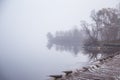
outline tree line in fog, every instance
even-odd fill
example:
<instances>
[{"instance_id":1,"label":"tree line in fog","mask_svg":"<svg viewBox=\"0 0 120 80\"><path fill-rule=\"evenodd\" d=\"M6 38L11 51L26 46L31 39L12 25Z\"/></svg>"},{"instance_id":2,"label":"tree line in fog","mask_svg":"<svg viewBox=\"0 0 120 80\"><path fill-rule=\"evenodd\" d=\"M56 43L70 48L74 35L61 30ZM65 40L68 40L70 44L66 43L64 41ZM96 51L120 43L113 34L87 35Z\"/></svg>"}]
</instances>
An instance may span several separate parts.
<instances>
[{"instance_id":1,"label":"tree line in fog","mask_svg":"<svg viewBox=\"0 0 120 80\"><path fill-rule=\"evenodd\" d=\"M48 39L48 45L47 46L50 50L51 48L54 44L54 48L55 47L57 51L68 51L74 54L78 54L79 50L80 51L82 45L83 45L82 41L83 43L83 36L84 38L83 31L82 30L76 28L66 31L57 31L53 36L53 34L49 32L47 35Z\"/></svg>"},{"instance_id":2,"label":"tree line in fog","mask_svg":"<svg viewBox=\"0 0 120 80\"><path fill-rule=\"evenodd\" d=\"M88 49L92 47L90 46L99 46L103 43L116 42L120 42L120 4L115 8L103 8L97 11L93 10L91 13L91 17L92 21L91 23L85 22L87 21L82 21L81 24L81 26L85 33L87 37L84 41L84 45L85 49L84 47L85 54L90 54L88 55L92 58L95 57L93 58L97 57L98 54L102 55L103 57L106 56L111 55L120 50L119 49L117 46L117 48L113 47L108 48L104 47L103 46L102 51L96 50L95 50Z\"/></svg>"},{"instance_id":3,"label":"tree line in fog","mask_svg":"<svg viewBox=\"0 0 120 80\"><path fill-rule=\"evenodd\" d=\"M49 32L47 35L48 41L49 42L48 47L50 48L53 44L61 46L65 46L61 48L67 47L67 49L72 49L76 52L77 51L81 51L77 49L79 49L79 46L99 46L101 42L102 42L119 41L120 39L120 4L115 8L103 8L97 11L94 10L92 11L91 12L90 18L92 19L91 23L89 23L86 21L81 21L80 23L82 28L78 29L79 28L75 28L67 31L56 31L56 32L53 36L53 34ZM94 51L92 53L91 49L90 51L88 50L89 54L91 50L92 58L94 55L97 56L96 54L100 52L96 51L98 52ZM86 48L85 50L87 50Z\"/></svg>"},{"instance_id":4,"label":"tree line in fog","mask_svg":"<svg viewBox=\"0 0 120 80\"><path fill-rule=\"evenodd\" d=\"M120 4L116 6L118 7L116 8L104 8L100 10L96 11L94 9L91 13L91 17L92 21L91 23L87 23L86 21L82 21L81 24L82 27L85 32L85 33L87 36L88 37L86 41L86 44L89 44L90 42L92 43L100 41L104 41L108 42L111 41L120 40Z\"/></svg>"},{"instance_id":5,"label":"tree line in fog","mask_svg":"<svg viewBox=\"0 0 120 80\"><path fill-rule=\"evenodd\" d=\"M76 28L75 29L67 31L58 31L54 34L56 35L52 35L50 32L47 34L48 40L49 42L61 45L70 45L68 46L73 45L80 45L82 40L83 34L82 36L83 32L83 31Z\"/></svg>"}]
</instances>

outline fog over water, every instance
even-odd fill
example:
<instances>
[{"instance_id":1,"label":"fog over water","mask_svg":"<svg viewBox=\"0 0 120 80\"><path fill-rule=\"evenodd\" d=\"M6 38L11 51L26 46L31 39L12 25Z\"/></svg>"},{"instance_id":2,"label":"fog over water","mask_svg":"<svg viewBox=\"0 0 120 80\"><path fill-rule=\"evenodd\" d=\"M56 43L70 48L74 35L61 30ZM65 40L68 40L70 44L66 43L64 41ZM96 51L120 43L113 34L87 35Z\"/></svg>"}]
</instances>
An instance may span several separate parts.
<instances>
[{"instance_id":1,"label":"fog over water","mask_svg":"<svg viewBox=\"0 0 120 80\"><path fill-rule=\"evenodd\" d=\"M79 54L76 56L68 52L62 51L64 52L57 52L53 47L51 50L47 49L46 44L47 46L47 41L46 34L49 32L54 33L55 31L72 29L74 26L78 26L79 29L80 27L80 21L83 20L90 21L89 17L91 10L95 9L96 10L100 9L104 7L115 7L117 3L118 5L118 0L67 0L0 0L0 80L45 80L49 74L59 74L63 70L76 69L74 68L79 67L85 65L87 61L87 56L83 55L84 54Z\"/></svg>"}]
</instances>

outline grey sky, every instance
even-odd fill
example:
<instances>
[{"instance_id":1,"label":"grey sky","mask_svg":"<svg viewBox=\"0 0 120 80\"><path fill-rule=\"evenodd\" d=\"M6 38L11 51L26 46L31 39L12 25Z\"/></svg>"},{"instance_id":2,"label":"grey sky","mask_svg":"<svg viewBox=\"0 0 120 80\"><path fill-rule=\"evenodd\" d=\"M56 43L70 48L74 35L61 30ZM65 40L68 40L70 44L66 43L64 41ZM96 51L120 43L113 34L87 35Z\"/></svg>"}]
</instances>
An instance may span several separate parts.
<instances>
[{"instance_id":1,"label":"grey sky","mask_svg":"<svg viewBox=\"0 0 120 80\"><path fill-rule=\"evenodd\" d=\"M80 25L80 21L83 20L90 21L89 17L90 15L91 10L95 9L97 10L106 7L115 7L118 3L120 1L116 0L4 0L2 6L1 5L0 21L0 30L1 36L3 40L10 40L14 43L20 40L29 40L27 41L31 44L32 42L34 45L33 41L39 40L40 37L45 37L45 34L48 32L54 32L57 30L67 30L73 28L73 26L77 25L78 26ZM9 41L6 42L10 43ZM42 41L42 38L41 39Z\"/></svg>"},{"instance_id":2,"label":"grey sky","mask_svg":"<svg viewBox=\"0 0 120 80\"><path fill-rule=\"evenodd\" d=\"M21 70L21 66L25 72L31 74L31 68L34 74L35 73L33 76L37 74L37 78L40 75L36 73L41 66L45 68L43 65L47 65L46 64L41 62L43 61L47 62L49 58L50 60L54 57L53 55L51 59L51 54L48 55L46 60L46 54L48 53L43 53L47 50L41 48L47 44L43 42L47 40L46 37L47 32L54 32L60 30L67 30L73 28L75 24L79 27L81 19L82 20L90 21L89 17L90 15L91 10L95 9L96 10L106 7L114 7L120 2L117 0L3 0L3 1L0 5L0 56L0 64L2 64L2 67L7 71L6 74L13 75L20 75L15 71L17 70L22 71ZM21 74L22 76L23 75L21 71ZM40 69L38 73L40 73ZM57 57L61 58L60 56ZM71 63L70 60L69 63ZM42 65L40 63L44 64Z\"/></svg>"},{"instance_id":3,"label":"grey sky","mask_svg":"<svg viewBox=\"0 0 120 80\"><path fill-rule=\"evenodd\" d=\"M89 17L91 10L95 9L97 10L106 7L115 7L118 2L120 1L116 0L6 0L6 4L4 5L2 13L4 13L0 16L2 16L2 24L11 27L9 26L15 27L12 29L18 29L23 30L27 28L28 29L29 27L29 30L34 29L31 31L35 30L43 32L43 33L49 31L55 31L61 29L68 29L74 26L74 25L78 25L80 24L80 20L89 20ZM6 24L3 24L4 23Z\"/></svg>"}]
</instances>

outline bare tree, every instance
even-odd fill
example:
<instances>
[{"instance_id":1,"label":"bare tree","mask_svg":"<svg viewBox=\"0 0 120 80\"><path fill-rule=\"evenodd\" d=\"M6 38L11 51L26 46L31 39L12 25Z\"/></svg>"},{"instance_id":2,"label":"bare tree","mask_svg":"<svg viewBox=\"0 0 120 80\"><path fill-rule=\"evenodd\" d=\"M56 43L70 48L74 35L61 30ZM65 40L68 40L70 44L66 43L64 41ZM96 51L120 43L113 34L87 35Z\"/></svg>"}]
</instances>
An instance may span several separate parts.
<instances>
[{"instance_id":1,"label":"bare tree","mask_svg":"<svg viewBox=\"0 0 120 80\"><path fill-rule=\"evenodd\" d=\"M120 25L119 10L118 9L110 8L104 8L98 11L99 12L92 11L91 16L92 19L94 23L93 22L94 26L91 27L95 27L96 32L97 36L98 36L102 39L100 40L107 40L105 41L114 40L118 39L118 36Z\"/></svg>"},{"instance_id":2,"label":"bare tree","mask_svg":"<svg viewBox=\"0 0 120 80\"><path fill-rule=\"evenodd\" d=\"M95 39L103 41L110 41L120 39L120 10L113 8L104 8L96 12L93 10L91 13L91 17L93 21L94 22L90 24L86 23L88 22L82 21L82 26L86 33L91 39Z\"/></svg>"}]
</instances>

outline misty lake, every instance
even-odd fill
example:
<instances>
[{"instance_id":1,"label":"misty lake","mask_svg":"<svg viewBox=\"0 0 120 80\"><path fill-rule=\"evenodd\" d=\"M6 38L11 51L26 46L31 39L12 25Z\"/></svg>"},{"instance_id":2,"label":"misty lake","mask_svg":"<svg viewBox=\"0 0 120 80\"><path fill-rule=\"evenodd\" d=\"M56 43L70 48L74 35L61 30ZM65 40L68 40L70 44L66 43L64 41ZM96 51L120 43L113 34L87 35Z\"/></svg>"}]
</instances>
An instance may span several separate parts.
<instances>
[{"instance_id":1,"label":"misty lake","mask_svg":"<svg viewBox=\"0 0 120 80\"><path fill-rule=\"evenodd\" d=\"M28 40L23 38L21 38L25 40L24 41L20 40L13 40L17 42L7 41L2 41L2 43L0 44L5 45L2 48L1 53L2 51L0 60L1 80L3 77L3 80L4 80L5 77L5 80L45 80L47 79L49 75L54 74L60 74L65 70L76 70L74 69L79 68L87 64L88 60L87 56L83 55L80 51L79 54L75 55L74 53L67 51L57 51L55 47L51 47L53 48L50 50L46 47L47 43L47 38L42 37L40 38L36 38L37 41L33 41L31 44L31 41ZM32 37L29 37L29 39L31 38L32 40ZM43 36L47 36L45 35L40 35Z\"/></svg>"},{"instance_id":2,"label":"misty lake","mask_svg":"<svg viewBox=\"0 0 120 80\"><path fill-rule=\"evenodd\" d=\"M1 72L0 71L1 76L1 80L3 77L3 80L44 80L48 79L48 76L52 74L60 74L65 70L74 70L77 68L79 68L87 64L87 55L83 55L80 51L76 56L73 52L58 50L58 52L56 48L54 45L50 51L47 47L47 40L46 35L43 34L41 38L34 37L35 41L33 41L33 35L31 38L31 36L26 39L24 35L21 39L22 40L17 39L20 37L12 38L12 40L11 41L5 40L5 37L1 44L1 45L5 45L1 48L0 68ZM26 37L28 36L27 34ZM10 37L9 40L11 39ZM32 38L32 42L31 40ZM12 35L13 37L13 34Z\"/></svg>"},{"instance_id":3,"label":"misty lake","mask_svg":"<svg viewBox=\"0 0 120 80\"><path fill-rule=\"evenodd\" d=\"M47 19L48 21L44 20L44 18L46 18L41 15L45 13L44 11L45 8L39 10L41 11L36 12L36 10L38 7L36 6L36 2L35 4L26 0L15 0L17 1L12 0L10 1L6 0L5 2L3 1L0 2L1 6L0 11L1 9L0 18L0 65L0 79L3 80L43 80L48 79L48 76L52 74L61 74L63 70L73 70L82 66L86 65L87 59L88 61L87 56L86 56L82 54L75 55L72 51L72 53L68 51L57 51L55 47L53 47L50 51L47 47L47 40L48 42L46 35L49 31L54 32L60 29L62 30L67 29L71 29L64 26L63 27L64 29L56 27L58 23L57 22L53 24L52 22L50 23L48 23L49 19ZM46 6L41 3L40 3L42 7L44 6ZM29 5L33 4L32 5L32 6ZM28 4L29 6L29 7L27 6ZM44 13L40 13L43 12L44 12ZM47 25L46 23L47 21Z\"/></svg>"},{"instance_id":4,"label":"misty lake","mask_svg":"<svg viewBox=\"0 0 120 80\"><path fill-rule=\"evenodd\" d=\"M89 60L87 55L83 54L82 50L79 50L79 48L76 43L75 43L68 45L68 44L64 46L53 45L50 50L50 45L48 45L47 33L49 32L54 33L59 30L66 31L73 29L74 24L75 25L79 26L80 24L80 19L84 19L89 20L89 19L85 17L90 15L88 14L92 9L97 8L105 7L103 4L98 1L95 0L88 2L88 0L84 0L83 2L79 0L74 1L65 0L67 1L61 0L0 0L0 80L45 80L49 78L48 76L52 74L60 74L65 70L74 70L83 66L87 65ZM109 6L113 3L111 0L110 3L105 5ZM72 45L74 44L77 46L70 47L68 47ZM98 7L95 7L99 4L99 5L102 5ZM115 2L114 0L114 5L115 3L116 5L117 1ZM109 2L106 0L106 1L107 2L103 1L105 3ZM87 7L89 6L90 8Z\"/></svg>"}]
</instances>

